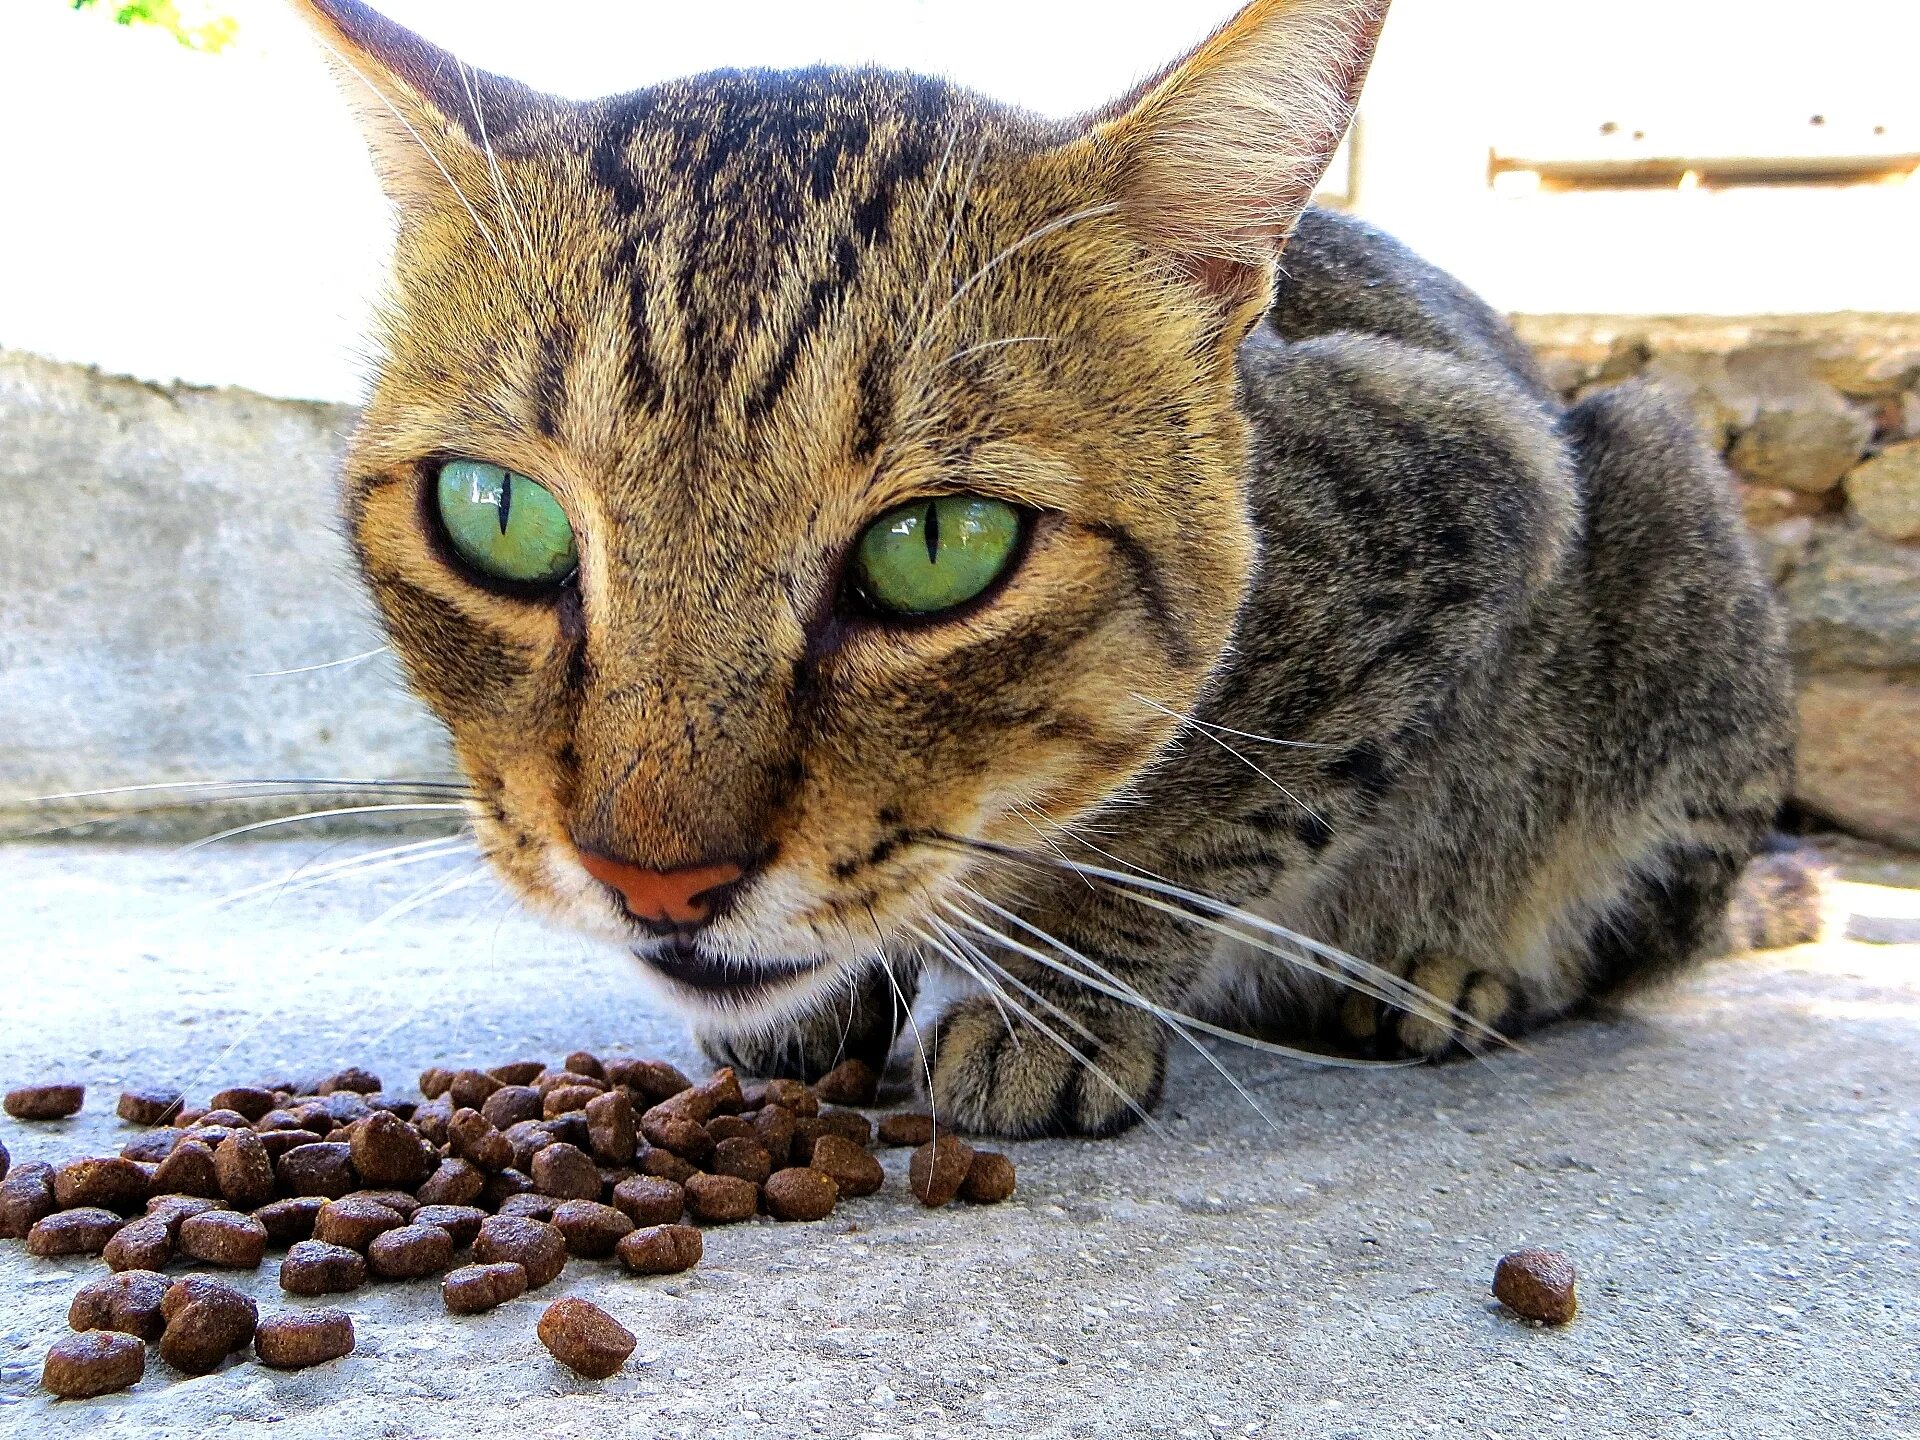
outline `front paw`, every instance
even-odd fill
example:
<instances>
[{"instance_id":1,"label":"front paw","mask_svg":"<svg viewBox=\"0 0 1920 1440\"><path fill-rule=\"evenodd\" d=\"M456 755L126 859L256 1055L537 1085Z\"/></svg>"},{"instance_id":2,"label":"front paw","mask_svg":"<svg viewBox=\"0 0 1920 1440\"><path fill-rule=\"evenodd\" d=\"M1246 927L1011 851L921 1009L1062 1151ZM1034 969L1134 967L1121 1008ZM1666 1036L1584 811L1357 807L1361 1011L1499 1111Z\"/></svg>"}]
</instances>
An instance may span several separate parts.
<instances>
[{"instance_id":1,"label":"front paw","mask_svg":"<svg viewBox=\"0 0 1920 1440\"><path fill-rule=\"evenodd\" d=\"M1008 1019L990 999L978 997L956 1003L940 1018L932 1038L932 1107L938 1119L962 1131L1018 1138L1045 1135L1107 1136L1137 1124L1157 1102L1164 1082L1166 1045L1152 1018L1123 1011L1083 1020L1098 1042L1050 1019L1057 1039L1019 1018ZM1078 1057L1063 1047L1062 1040L1081 1052Z\"/></svg>"},{"instance_id":2,"label":"front paw","mask_svg":"<svg viewBox=\"0 0 1920 1440\"><path fill-rule=\"evenodd\" d=\"M1439 1060L1480 1053L1503 1040L1502 1027L1514 1024L1518 1010L1516 992L1506 981L1455 956L1426 957L1398 968L1416 993L1408 1008L1387 1005L1357 992L1346 997L1339 1018L1347 1039L1378 1058Z\"/></svg>"},{"instance_id":3,"label":"front paw","mask_svg":"<svg viewBox=\"0 0 1920 1440\"><path fill-rule=\"evenodd\" d=\"M911 999L912 978L899 975L898 988L877 972L854 990L852 998L837 993L812 1011L803 1012L773 1027L744 1031L700 1029L694 1038L713 1064L731 1066L744 1075L766 1078L791 1078L811 1083L845 1059L859 1059L882 1074Z\"/></svg>"}]
</instances>

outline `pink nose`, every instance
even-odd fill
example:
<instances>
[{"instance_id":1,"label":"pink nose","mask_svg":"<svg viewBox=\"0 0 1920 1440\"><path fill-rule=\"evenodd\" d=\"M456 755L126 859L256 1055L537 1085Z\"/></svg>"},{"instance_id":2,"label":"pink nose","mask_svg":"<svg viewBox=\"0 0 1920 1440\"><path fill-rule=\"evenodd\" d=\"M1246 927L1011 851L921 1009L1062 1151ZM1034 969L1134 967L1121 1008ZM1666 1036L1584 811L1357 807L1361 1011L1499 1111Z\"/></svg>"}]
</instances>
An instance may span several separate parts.
<instances>
[{"instance_id":1,"label":"pink nose","mask_svg":"<svg viewBox=\"0 0 1920 1440\"><path fill-rule=\"evenodd\" d=\"M583 849L579 852L582 864L595 878L618 893L634 918L658 924L696 925L706 922L712 914L714 893L739 880L744 872L740 866L726 861L663 871L645 868L625 860Z\"/></svg>"}]
</instances>

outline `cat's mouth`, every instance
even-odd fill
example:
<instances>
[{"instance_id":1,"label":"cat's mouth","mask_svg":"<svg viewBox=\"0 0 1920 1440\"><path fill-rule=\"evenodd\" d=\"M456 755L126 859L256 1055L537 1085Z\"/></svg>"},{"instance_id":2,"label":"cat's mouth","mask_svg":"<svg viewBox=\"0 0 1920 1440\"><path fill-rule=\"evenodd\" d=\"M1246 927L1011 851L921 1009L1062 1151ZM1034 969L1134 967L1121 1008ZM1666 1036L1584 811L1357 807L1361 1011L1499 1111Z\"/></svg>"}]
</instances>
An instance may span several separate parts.
<instances>
[{"instance_id":1,"label":"cat's mouth","mask_svg":"<svg viewBox=\"0 0 1920 1440\"><path fill-rule=\"evenodd\" d=\"M754 1000L790 981L810 974L828 963L825 959L804 959L747 962L704 954L694 942L677 940L647 952L634 952L641 961L674 983L708 996L738 1001Z\"/></svg>"}]
</instances>

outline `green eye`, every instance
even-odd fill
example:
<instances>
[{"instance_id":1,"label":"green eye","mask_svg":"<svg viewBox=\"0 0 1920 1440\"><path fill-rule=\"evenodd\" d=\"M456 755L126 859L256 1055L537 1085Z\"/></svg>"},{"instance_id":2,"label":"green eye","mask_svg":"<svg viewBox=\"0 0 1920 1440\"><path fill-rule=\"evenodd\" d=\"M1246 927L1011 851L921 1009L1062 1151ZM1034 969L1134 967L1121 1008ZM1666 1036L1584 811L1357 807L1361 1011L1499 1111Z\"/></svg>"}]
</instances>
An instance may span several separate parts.
<instances>
[{"instance_id":1,"label":"green eye","mask_svg":"<svg viewBox=\"0 0 1920 1440\"><path fill-rule=\"evenodd\" d=\"M1009 504L976 495L919 499L887 513L867 528L858 542L854 558L856 578L862 592L879 609L905 615L929 615L952 608L980 595L1001 575L1015 554L1021 534L1021 514Z\"/></svg>"},{"instance_id":2,"label":"green eye","mask_svg":"<svg viewBox=\"0 0 1920 1440\"><path fill-rule=\"evenodd\" d=\"M442 465L437 482L437 508L450 540L462 560L480 572L496 579L528 585L554 585L567 578L578 565L578 553L571 524L552 492L526 476L487 462L456 460Z\"/></svg>"}]
</instances>

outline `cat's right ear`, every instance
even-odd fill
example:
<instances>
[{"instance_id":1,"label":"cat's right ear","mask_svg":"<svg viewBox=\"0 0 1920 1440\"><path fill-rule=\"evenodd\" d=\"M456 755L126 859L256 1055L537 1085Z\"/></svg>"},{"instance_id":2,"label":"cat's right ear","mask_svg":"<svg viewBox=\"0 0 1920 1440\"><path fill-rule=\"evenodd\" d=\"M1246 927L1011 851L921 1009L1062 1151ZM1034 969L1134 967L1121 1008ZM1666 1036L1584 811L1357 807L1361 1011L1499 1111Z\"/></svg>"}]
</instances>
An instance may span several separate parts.
<instances>
[{"instance_id":1,"label":"cat's right ear","mask_svg":"<svg viewBox=\"0 0 1920 1440\"><path fill-rule=\"evenodd\" d=\"M537 110L554 102L513 80L476 69L357 0L290 0L325 51L360 122L384 188L403 213L458 199L456 176L491 145L511 136Z\"/></svg>"}]
</instances>

